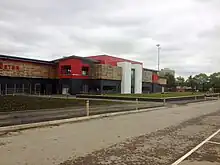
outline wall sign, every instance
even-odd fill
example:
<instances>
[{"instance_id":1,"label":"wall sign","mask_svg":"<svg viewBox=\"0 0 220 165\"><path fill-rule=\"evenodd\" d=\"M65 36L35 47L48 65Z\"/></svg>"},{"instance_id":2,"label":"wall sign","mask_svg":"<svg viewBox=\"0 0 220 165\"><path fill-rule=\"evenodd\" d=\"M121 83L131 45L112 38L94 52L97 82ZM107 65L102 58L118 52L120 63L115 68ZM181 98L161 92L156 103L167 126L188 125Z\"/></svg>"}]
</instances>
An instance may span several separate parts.
<instances>
[{"instance_id":1,"label":"wall sign","mask_svg":"<svg viewBox=\"0 0 220 165\"><path fill-rule=\"evenodd\" d=\"M80 76L80 74L71 74L74 76Z\"/></svg>"},{"instance_id":2,"label":"wall sign","mask_svg":"<svg viewBox=\"0 0 220 165\"><path fill-rule=\"evenodd\" d=\"M3 64L5 63L0 62L0 70L13 70L17 71L20 70L19 66L17 65L7 64Z\"/></svg>"}]
</instances>

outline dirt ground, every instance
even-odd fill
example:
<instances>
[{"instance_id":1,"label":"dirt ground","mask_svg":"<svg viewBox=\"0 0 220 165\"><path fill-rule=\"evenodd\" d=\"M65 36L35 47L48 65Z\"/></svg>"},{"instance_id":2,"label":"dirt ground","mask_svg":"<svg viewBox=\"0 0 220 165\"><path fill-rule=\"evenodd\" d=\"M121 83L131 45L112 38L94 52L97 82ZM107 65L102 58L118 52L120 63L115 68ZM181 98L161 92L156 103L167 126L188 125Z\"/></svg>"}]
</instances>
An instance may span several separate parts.
<instances>
[{"instance_id":1,"label":"dirt ground","mask_svg":"<svg viewBox=\"0 0 220 165\"><path fill-rule=\"evenodd\" d=\"M191 155L184 161L179 165L220 165L220 133L219 133L208 142L206 143L200 148ZM220 125L220 118L218 118L218 122L219 124L218 129Z\"/></svg>"},{"instance_id":2,"label":"dirt ground","mask_svg":"<svg viewBox=\"0 0 220 165\"><path fill-rule=\"evenodd\" d=\"M68 124L52 127L41 128L5 134L0 137L0 156L1 154L0 164L9 165L51 165L55 164L66 165L116 165L114 164L131 165L135 164L140 165L154 165L171 164L214 132L220 128L220 102L216 101L164 109L142 113L126 115L87 121L78 123ZM220 161L219 145L208 143L181 163L181 165L195 165L199 164L214 165L219 165ZM211 140L220 140L218 135Z\"/></svg>"},{"instance_id":3,"label":"dirt ground","mask_svg":"<svg viewBox=\"0 0 220 165\"><path fill-rule=\"evenodd\" d=\"M88 164L92 165L101 164L105 165L106 164L110 165L119 164L134 165L132 164L155 165L168 165L175 161L176 159L195 146L214 131L218 129L220 125L220 112L211 114L211 116L205 115L198 118L192 119L182 123L177 126L171 127L148 134L131 139L126 141L98 151L96 151L86 156L64 162L62 165L75 165ZM211 162L220 163L220 147L213 144L206 144L203 149L199 150L192 155L188 160L196 160L200 162L206 161ZM218 115L218 122L217 122L211 118L216 118ZM202 157L198 156L203 153Z\"/></svg>"}]
</instances>

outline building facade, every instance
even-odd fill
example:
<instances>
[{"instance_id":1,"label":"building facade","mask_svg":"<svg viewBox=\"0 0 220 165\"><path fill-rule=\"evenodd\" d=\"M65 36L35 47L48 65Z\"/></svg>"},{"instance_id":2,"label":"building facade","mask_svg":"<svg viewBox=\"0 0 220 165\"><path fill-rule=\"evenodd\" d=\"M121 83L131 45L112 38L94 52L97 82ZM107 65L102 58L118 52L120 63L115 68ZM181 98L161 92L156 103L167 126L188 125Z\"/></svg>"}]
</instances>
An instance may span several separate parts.
<instances>
[{"instance_id":1,"label":"building facade","mask_svg":"<svg viewBox=\"0 0 220 165\"><path fill-rule=\"evenodd\" d=\"M161 76L165 76L167 74L173 75L175 78L175 70L173 70L169 68L163 68L165 69L161 69L160 74Z\"/></svg>"},{"instance_id":2,"label":"building facade","mask_svg":"<svg viewBox=\"0 0 220 165\"><path fill-rule=\"evenodd\" d=\"M0 55L0 93L10 94L15 93L47 94L65 94L94 93L102 94L107 93L136 93L157 92L161 92L162 88L165 84L161 81L157 71L146 69L144 69L142 63L125 59L104 55L85 57L71 56L51 61L45 61Z\"/></svg>"}]
</instances>

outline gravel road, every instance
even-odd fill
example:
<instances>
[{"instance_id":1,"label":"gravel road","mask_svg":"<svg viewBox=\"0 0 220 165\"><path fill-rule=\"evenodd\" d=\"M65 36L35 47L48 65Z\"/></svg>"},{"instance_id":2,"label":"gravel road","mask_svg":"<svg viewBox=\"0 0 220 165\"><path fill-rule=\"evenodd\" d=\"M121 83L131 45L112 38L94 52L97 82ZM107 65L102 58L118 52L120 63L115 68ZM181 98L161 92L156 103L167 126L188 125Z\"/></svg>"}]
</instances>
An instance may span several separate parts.
<instances>
[{"instance_id":1,"label":"gravel road","mask_svg":"<svg viewBox=\"0 0 220 165\"><path fill-rule=\"evenodd\" d=\"M188 105L135 114L105 118L76 123L60 125L52 127L39 128L0 135L0 156L1 154L0 164L9 165L51 165L55 164L70 165L116 165L114 164L131 165L136 164L141 165L148 164L153 165L170 164L215 131L220 128L220 101L215 101ZM220 163L218 155L218 150L216 155L210 155L213 159L205 157L201 158L197 158L198 155L193 155L183 162L183 165L188 162L195 163L192 161L202 161L210 163ZM200 154L203 152L198 150Z\"/></svg>"}]
</instances>

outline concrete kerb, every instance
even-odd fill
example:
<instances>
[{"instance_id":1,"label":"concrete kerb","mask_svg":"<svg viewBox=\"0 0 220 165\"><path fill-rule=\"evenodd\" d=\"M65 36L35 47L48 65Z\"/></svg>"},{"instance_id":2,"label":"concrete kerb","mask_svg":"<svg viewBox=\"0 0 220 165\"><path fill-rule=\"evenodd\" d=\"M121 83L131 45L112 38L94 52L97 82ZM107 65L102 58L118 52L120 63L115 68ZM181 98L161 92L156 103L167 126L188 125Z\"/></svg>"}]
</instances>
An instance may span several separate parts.
<instances>
[{"instance_id":1,"label":"concrete kerb","mask_svg":"<svg viewBox=\"0 0 220 165\"><path fill-rule=\"evenodd\" d=\"M127 111L119 112L109 113L97 115L88 116L80 117L73 118L67 119L58 120L50 121L35 123L28 124L16 125L12 126L0 127L0 134L3 133L12 132L20 130L24 130L29 129L42 127L55 126L62 124L72 123L76 122L80 122L89 120L102 118L107 117L119 116L121 115L132 114L144 112L158 110L167 108L168 107L161 106L160 107L150 108L139 110Z\"/></svg>"}]
</instances>

